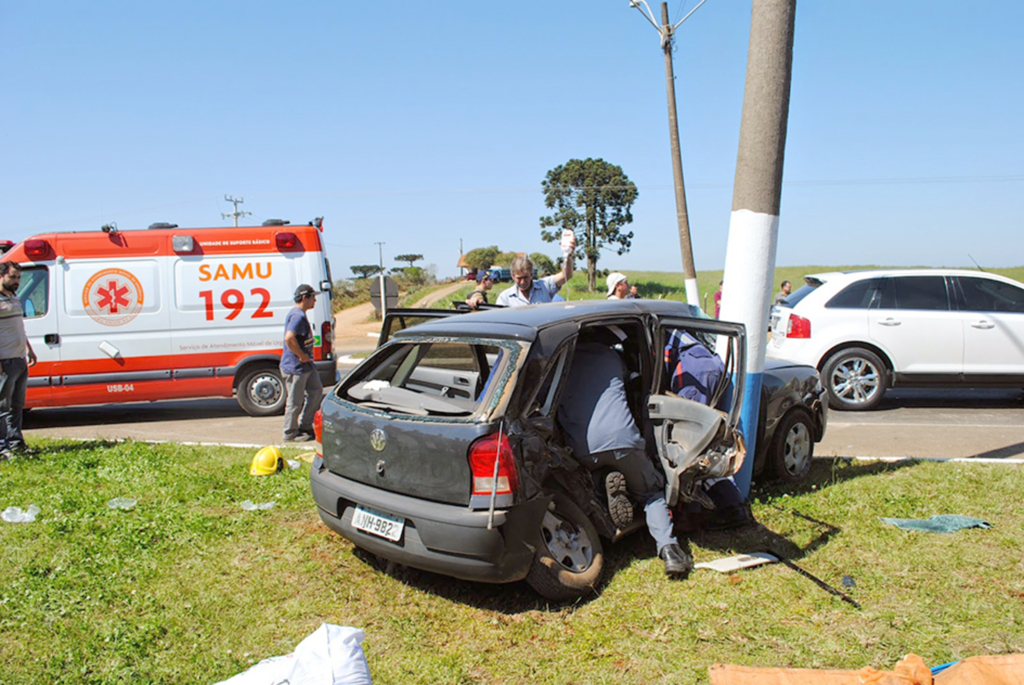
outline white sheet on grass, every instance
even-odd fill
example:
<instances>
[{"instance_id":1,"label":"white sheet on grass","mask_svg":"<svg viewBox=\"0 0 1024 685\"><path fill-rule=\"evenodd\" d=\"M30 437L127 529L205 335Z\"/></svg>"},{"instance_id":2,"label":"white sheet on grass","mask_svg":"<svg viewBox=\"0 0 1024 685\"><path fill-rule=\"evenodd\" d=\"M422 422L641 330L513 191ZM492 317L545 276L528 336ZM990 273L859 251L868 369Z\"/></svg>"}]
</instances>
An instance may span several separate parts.
<instances>
[{"instance_id":1,"label":"white sheet on grass","mask_svg":"<svg viewBox=\"0 0 1024 685\"><path fill-rule=\"evenodd\" d=\"M283 682L292 685L371 685L371 680L367 662L361 646L365 635L363 630L323 623L317 630L300 642L293 653L283 656L267 658L245 671L216 685L278 685Z\"/></svg>"}]
</instances>

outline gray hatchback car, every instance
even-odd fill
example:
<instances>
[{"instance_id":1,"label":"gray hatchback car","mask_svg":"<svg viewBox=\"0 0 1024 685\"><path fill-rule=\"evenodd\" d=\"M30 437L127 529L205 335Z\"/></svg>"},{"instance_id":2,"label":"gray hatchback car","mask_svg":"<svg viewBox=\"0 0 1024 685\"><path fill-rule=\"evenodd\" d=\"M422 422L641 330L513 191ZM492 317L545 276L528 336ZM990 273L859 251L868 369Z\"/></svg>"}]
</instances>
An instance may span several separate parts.
<instances>
[{"instance_id":1,"label":"gray hatchback car","mask_svg":"<svg viewBox=\"0 0 1024 685\"><path fill-rule=\"evenodd\" d=\"M667 301L633 300L624 302L574 302L485 311L442 318L399 331L326 396L322 408L322 453L311 467L311 488L323 522L361 549L402 564L460 578L486 582L509 582L524 579L545 598L563 600L589 592L600 581L603 569L603 540L614 541L643 525L641 515L624 525L609 514L601 475L585 470L566 447L555 417L563 381L572 365L575 342L583 328L614 329L620 342L616 347L629 373L627 382L631 412L647 438L649 456L666 473L666 496L671 507L704 502L701 480L733 474L745 458L744 440L737 427L743 384L745 333L742 326L700 318L688 305ZM685 331L720 352L727 369L708 406L668 392L670 371L662 361L673 331Z\"/></svg>"}]
</instances>

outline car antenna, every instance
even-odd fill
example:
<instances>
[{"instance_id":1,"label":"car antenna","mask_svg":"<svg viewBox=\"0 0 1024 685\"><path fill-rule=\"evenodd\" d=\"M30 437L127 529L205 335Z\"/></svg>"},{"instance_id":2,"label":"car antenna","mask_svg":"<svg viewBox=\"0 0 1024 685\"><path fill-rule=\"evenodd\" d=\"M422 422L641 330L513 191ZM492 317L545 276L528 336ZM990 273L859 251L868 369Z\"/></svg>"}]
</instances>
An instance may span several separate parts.
<instances>
[{"instance_id":1,"label":"car antenna","mask_svg":"<svg viewBox=\"0 0 1024 685\"><path fill-rule=\"evenodd\" d=\"M980 266L968 252L968 256L975 265L979 271L986 272L987 274L986 270L981 267Z\"/></svg>"}]
</instances>

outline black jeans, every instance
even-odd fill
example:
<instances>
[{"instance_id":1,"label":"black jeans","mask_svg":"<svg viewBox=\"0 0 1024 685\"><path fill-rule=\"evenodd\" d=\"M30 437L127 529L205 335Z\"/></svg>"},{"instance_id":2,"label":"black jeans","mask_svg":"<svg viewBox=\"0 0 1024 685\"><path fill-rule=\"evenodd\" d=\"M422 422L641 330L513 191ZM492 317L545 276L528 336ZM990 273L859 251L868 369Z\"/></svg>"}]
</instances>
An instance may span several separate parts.
<instances>
[{"instance_id":1,"label":"black jeans","mask_svg":"<svg viewBox=\"0 0 1024 685\"><path fill-rule=\"evenodd\" d=\"M28 364L24 357L0 360L0 365L4 378L3 388L0 392L0 450L23 449L25 445L22 433L22 416L25 402L28 374Z\"/></svg>"}]
</instances>

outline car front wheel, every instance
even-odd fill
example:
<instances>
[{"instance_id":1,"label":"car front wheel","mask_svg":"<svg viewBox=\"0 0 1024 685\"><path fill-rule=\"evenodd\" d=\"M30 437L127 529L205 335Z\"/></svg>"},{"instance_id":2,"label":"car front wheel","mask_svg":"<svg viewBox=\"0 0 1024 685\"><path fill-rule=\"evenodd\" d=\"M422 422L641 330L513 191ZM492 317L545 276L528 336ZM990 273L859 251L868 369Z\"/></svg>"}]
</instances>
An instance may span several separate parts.
<instances>
[{"instance_id":1,"label":"car front wheel","mask_svg":"<svg viewBox=\"0 0 1024 685\"><path fill-rule=\"evenodd\" d=\"M804 480L810 472L814 447L814 429L812 420L804 411L791 411L783 420L775 432L769 454L769 467L776 479L789 483L798 483Z\"/></svg>"},{"instance_id":2,"label":"car front wheel","mask_svg":"<svg viewBox=\"0 0 1024 685\"><path fill-rule=\"evenodd\" d=\"M830 405L833 409L856 411L873 410L881 401L888 387L888 379L886 366L876 354L864 348L850 348L838 352L829 358L823 368L823 376L828 392Z\"/></svg>"},{"instance_id":3,"label":"car front wheel","mask_svg":"<svg viewBox=\"0 0 1024 685\"><path fill-rule=\"evenodd\" d=\"M595 588L603 572L603 554L602 545L595 527L580 508L566 494L558 492L554 496L540 524L540 543L526 579L528 583L537 593L550 600L561 601L581 597Z\"/></svg>"}]
</instances>

